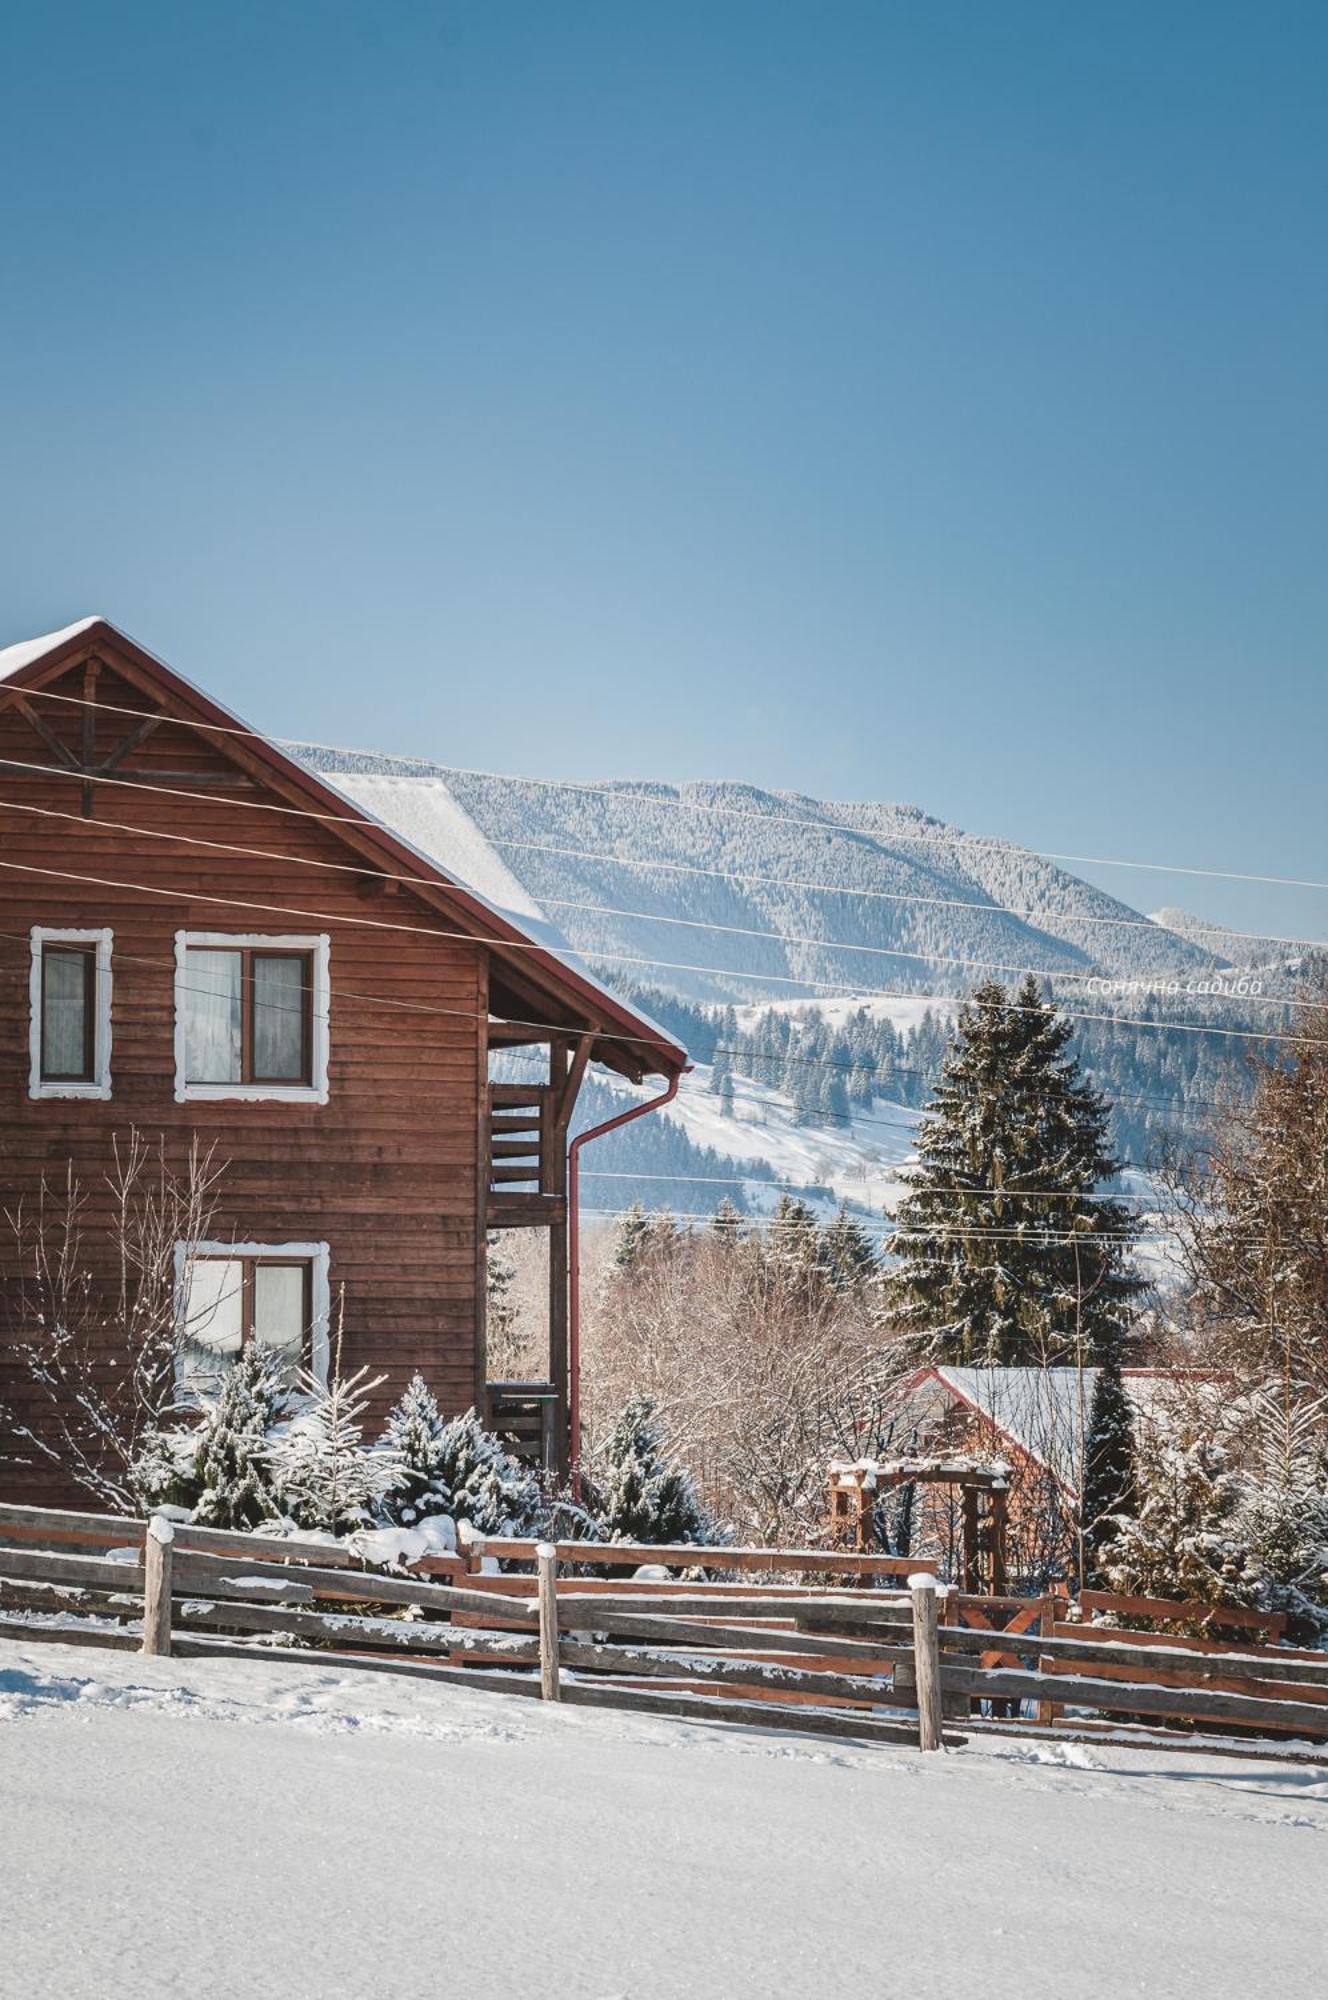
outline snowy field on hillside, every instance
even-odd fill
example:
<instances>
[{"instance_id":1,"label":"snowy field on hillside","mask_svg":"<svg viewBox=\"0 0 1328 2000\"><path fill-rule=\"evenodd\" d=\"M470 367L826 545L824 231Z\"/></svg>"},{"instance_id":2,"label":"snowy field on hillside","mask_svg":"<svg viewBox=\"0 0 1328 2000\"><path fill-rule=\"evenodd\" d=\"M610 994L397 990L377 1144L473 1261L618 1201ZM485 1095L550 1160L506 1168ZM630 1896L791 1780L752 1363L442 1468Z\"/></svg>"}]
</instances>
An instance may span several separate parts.
<instances>
[{"instance_id":1,"label":"snowy field on hillside","mask_svg":"<svg viewBox=\"0 0 1328 2000\"><path fill-rule=\"evenodd\" d=\"M739 1161L763 1161L778 1179L802 1187L810 1183L831 1188L834 1198L820 1204L827 1217L841 1198L879 1214L883 1208L894 1208L905 1192L898 1170L914 1156L918 1111L882 1098L874 1099L870 1111L856 1112L847 1126L798 1125L792 1099L783 1091L734 1074L732 1116L721 1115L720 1101L711 1088L711 1067L700 1063L683 1083L677 1098L661 1115L680 1123L694 1143L719 1150ZM780 1189L755 1179L742 1185L748 1207L756 1214L775 1207Z\"/></svg>"},{"instance_id":2,"label":"snowy field on hillside","mask_svg":"<svg viewBox=\"0 0 1328 2000\"><path fill-rule=\"evenodd\" d=\"M735 1007L739 1027L749 1030L766 1011L795 1014L814 1008L832 1025L841 1025L859 1012L865 1012L872 1020L887 1020L902 1035L917 1028L928 1014L947 1021L958 1013L961 1001L931 994L911 995L879 995L867 993L824 998L820 997L768 1000Z\"/></svg>"},{"instance_id":3,"label":"snowy field on hillside","mask_svg":"<svg viewBox=\"0 0 1328 2000\"><path fill-rule=\"evenodd\" d=\"M1324 1991L1328 1967L1322 1904L1328 1857L1328 1767L1132 1749L983 1741L944 1756L571 1708L301 1661L166 1660L26 1642L0 1652L0 1903L0 1992L81 2000L219 1992L257 2000L394 2000L436 1993L497 2000L744 2000L857 1995L1031 2000L1119 1994L1243 1999Z\"/></svg>"}]
</instances>

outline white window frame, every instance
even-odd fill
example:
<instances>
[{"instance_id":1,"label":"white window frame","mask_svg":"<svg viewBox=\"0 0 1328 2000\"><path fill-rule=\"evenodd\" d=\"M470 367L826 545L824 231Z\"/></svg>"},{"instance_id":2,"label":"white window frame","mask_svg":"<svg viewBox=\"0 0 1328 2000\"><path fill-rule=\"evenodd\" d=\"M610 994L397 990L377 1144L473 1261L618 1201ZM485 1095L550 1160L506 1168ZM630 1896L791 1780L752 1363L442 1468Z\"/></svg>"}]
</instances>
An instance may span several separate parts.
<instances>
[{"instance_id":1,"label":"white window frame","mask_svg":"<svg viewBox=\"0 0 1328 2000\"><path fill-rule=\"evenodd\" d=\"M175 935L175 1009L174 1042L176 1102L223 1101L306 1103L327 1105L329 1095L328 1076L330 1041L330 937L326 934L302 935L193 931L178 931ZM185 1006L189 949L221 948L299 952L310 954L313 985L311 1000L310 1084L189 1082L187 1078L187 1026Z\"/></svg>"},{"instance_id":2,"label":"white window frame","mask_svg":"<svg viewBox=\"0 0 1328 2000\"><path fill-rule=\"evenodd\" d=\"M29 1097L36 1100L59 1099L107 1100L111 1097L112 973L113 931L108 928L65 928L33 926L30 932L30 1060ZM91 1081L45 1080L42 1075L42 957L46 944L95 945L94 1046L94 1077Z\"/></svg>"},{"instance_id":3,"label":"white window frame","mask_svg":"<svg viewBox=\"0 0 1328 2000\"><path fill-rule=\"evenodd\" d=\"M327 1384L330 1361L330 1255L328 1242L300 1241L277 1243L246 1241L199 1241L177 1241L175 1247L175 1293L177 1326L183 1331L186 1309L186 1274L189 1261L196 1258L271 1260L289 1262L300 1260L310 1263L310 1372L323 1386Z\"/></svg>"}]
</instances>

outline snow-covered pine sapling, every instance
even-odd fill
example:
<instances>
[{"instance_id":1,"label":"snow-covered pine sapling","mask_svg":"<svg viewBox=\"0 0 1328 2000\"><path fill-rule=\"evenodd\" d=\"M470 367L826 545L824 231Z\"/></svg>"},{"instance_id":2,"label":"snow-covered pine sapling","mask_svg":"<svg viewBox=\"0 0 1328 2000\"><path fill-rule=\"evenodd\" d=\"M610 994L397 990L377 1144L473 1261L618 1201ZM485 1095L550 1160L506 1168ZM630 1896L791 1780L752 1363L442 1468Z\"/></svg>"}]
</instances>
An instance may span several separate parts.
<instances>
[{"instance_id":1,"label":"snow-covered pine sapling","mask_svg":"<svg viewBox=\"0 0 1328 2000\"><path fill-rule=\"evenodd\" d=\"M602 1530L608 1540L659 1543L714 1543L718 1538L716 1525L702 1504L690 1476L665 1449L662 1430L655 1418L655 1403L649 1396L635 1395L627 1401L610 1435L596 1457L595 1476Z\"/></svg>"},{"instance_id":2,"label":"snow-covered pine sapling","mask_svg":"<svg viewBox=\"0 0 1328 2000\"><path fill-rule=\"evenodd\" d=\"M1328 1482L1295 1476L1288 1479L1262 1480L1248 1484L1238 1515L1239 1532L1248 1552L1249 1567L1257 1582L1260 1608L1287 1614L1287 1636L1294 1645L1321 1646L1328 1640Z\"/></svg>"},{"instance_id":3,"label":"snow-covered pine sapling","mask_svg":"<svg viewBox=\"0 0 1328 2000\"><path fill-rule=\"evenodd\" d=\"M388 1457L393 1471L382 1502L385 1517L394 1525L414 1526L424 1519L452 1513L451 1490L445 1473L448 1423L424 1377L416 1372L389 1415L377 1450Z\"/></svg>"},{"instance_id":4,"label":"snow-covered pine sapling","mask_svg":"<svg viewBox=\"0 0 1328 2000\"><path fill-rule=\"evenodd\" d=\"M194 1467L200 1490L193 1514L196 1521L222 1528L254 1527L279 1511L279 1497L274 1480L271 1449L273 1430L287 1414L290 1395L284 1368L259 1346L250 1346L223 1375L199 1431Z\"/></svg>"},{"instance_id":5,"label":"snow-covered pine sapling","mask_svg":"<svg viewBox=\"0 0 1328 2000\"><path fill-rule=\"evenodd\" d=\"M364 1367L348 1378L335 1372L327 1383L303 1370L297 1388L304 1405L274 1441L273 1456L276 1475L285 1510L301 1529L344 1535L374 1524L395 1474L395 1461L386 1449L367 1450L363 1441L369 1398L384 1377L370 1377Z\"/></svg>"},{"instance_id":6,"label":"snow-covered pine sapling","mask_svg":"<svg viewBox=\"0 0 1328 2000\"><path fill-rule=\"evenodd\" d=\"M1256 1391L1251 1395L1252 1419L1243 1466L1237 1523L1258 1587L1260 1608L1286 1614L1288 1636L1294 1644L1314 1646L1328 1641L1328 1404L1289 1386L1285 1380Z\"/></svg>"},{"instance_id":7,"label":"snow-covered pine sapling","mask_svg":"<svg viewBox=\"0 0 1328 2000\"><path fill-rule=\"evenodd\" d=\"M485 1430L473 1408L446 1423L440 1443L439 1476L450 1496L450 1510L457 1520L469 1522L479 1533L493 1535L525 1535L533 1532L541 1514L542 1498L538 1477L506 1452L500 1440Z\"/></svg>"},{"instance_id":8,"label":"snow-covered pine sapling","mask_svg":"<svg viewBox=\"0 0 1328 2000\"><path fill-rule=\"evenodd\" d=\"M1223 1446L1207 1436L1184 1433L1152 1438L1137 1467L1138 1499L1136 1515L1115 1517L1115 1536L1100 1549L1100 1572L1109 1590L1123 1594L1188 1601L1205 1605L1252 1606L1258 1603L1259 1583L1242 1537L1239 1510L1241 1486Z\"/></svg>"},{"instance_id":9,"label":"snow-covered pine sapling","mask_svg":"<svg viewBox=\"0 0 1328 2000\"><path fill-rule=\"evenodd\" d=\"M201 1417L194 1425L151 1432L135 1468L136 1493L145 1508L170 1505L187 1508L197 1523L220 1528L251 1529L281 1512L272 1459L272 1435L287 1413L290 1394L283 1368L261 1348L253 1345L220 1373L213 1387L200 1393Z\"/></svg>"}]
</instances>

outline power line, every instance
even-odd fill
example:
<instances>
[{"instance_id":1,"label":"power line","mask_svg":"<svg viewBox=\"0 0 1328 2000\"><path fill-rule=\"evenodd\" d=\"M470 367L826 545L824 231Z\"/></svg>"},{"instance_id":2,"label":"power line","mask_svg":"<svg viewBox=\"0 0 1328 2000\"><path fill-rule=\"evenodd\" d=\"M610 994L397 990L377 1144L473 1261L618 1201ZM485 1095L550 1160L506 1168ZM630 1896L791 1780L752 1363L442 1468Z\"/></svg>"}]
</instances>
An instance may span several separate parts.
<instances>
[{"instance_id":1,"label":"power line","mask_svg":"<svg viewBox=\"0 0 1328 2000\"><path fill-rule=\"evenodd\" d=\"M147 777L118 777L105 773L77 774L60 766L7 759L7 767L31 773L64 777L83 783L105 784L138 793L145 791L202 804L215 804L303 819L334 827L354 826L379 833L393 829L374 816L358 816L287 805L266 799L242 799L158 783ZM189 842L223 851L231 851L334 871L352 873L373 879L417 886L420 878L413 875L398 875L370 866L322 861L315 858L273 854L267 850L239 847L167 830L132 826L125 822L103 821L102 825L113 826L132 833ZM833 950L878 951L884 955L980 967L988 962L972 960L946 960L920 946L909 950L844 944L828 939L811 939L751 931L738 933ZM929 899L893 892L828 885L787 883L782 886L856 898L879 898L909 903L951 905L952 899ZM549 903L602 914L624 916L643 921L687 923L695 927L725 931L728 927L646 912L625 911L617 907L570 903L548 898ZM987 969L1022 972L1050 980L1058 978L1100 978L1104 975L1051 968L991 966ZM15 809L50 818L64 818L82 823L82 815L11 799L4 802ZM1267 942L1277 942L1313 949L1322 948L1323 940L1277 938L1270 934L1232 933ZM810 980L782 979L781 984L817 985L852 996L855 990L841 982L818 982ZM721 880L749 879L779 883L779 878L731 876L726 870L688 869L690 873L712 875ZM953 903L954 907L970 908L979 911L1023 915L1011 907L989 904ZM550 849L571 858L622 860L583 849ZM1129 924L1162 932L1147 919L1092 918L1084 921ZM767 977L780 980L780 975L761 975L733 972L726 968L701 967L696 969L737 977ZM681 869L682 864L637 862L632 865ZM1205 997L1229 999L1265 998L1261 996L1221 994ZM534 847L540 845L498 839L498 845ZM1265 1004L1304 1004L1269 996ZM667 961L642 960L646 963L668 965ZM892 995L888 993L883 997L914 997L910 994Z\"/></svg>"},{"instance_id":2,"label":"power line","mask_svg":"<svg viewBox=\"0 0 1328 2000\"><path fill-rule=\"evenodd\" d=\"M551 907L689 928L706 932L822 949L909 960L920 959L930 963L1003 974L1081 980L1102 980L1099 973L1062 970L1054 975L1029 966L957 957L910 948L874 946L725 924L557 898L545 898ZM420 887L419 876L383 871L360 863L338 862L230 843L168 829L104 820L99 825L138 838L175 842L213 852L237 855L409 887ZM7 798L0 803L6 809L83 825L82 814ZM1313 1006L1313 1001L1291 997L1223 993L1206 997L1286 1008ZM651 964L665 963L654 960L633 961Z\"/></svg>"},{"instance_id":3,"label":"power line","mask_svg":"<svg viewBox=\"0 0 1328 2000\"><path fill-rule=\"evenodd\" d=\"M736 1062L778 1068L794 1065L851 1074L862 1068L875 1075L873 1066L859 1062L776 1053L716 1043L712 1053L729 1055ZM1166 1110L1176 1106L1197 1106L1225 1112L1231 1109L1229 1101L1190 1094L1168 1096L1119 1092L1106 1083L1091 1085L1113 1105L1130 1104ZM887 1079L908 1075L934 1087L941 1075L941 1066L931 1069L890 1062ZM841 1122L889 1125L896 1121L875 1119L862 1112L836 1113L818 1108L805 1114L816 1121L834 1119ZM771 1089L780 1088L774 1082L752 1075L750 1069L736 1071L744 1080ZM539 1059L519 1050L504 1051L507 1060L532 1061ZM900 1105L901 1109L925 1114L926 1106ZM885 1091L874 1091L873 1095L884 1097ZM1006 1083L1007 1091L1016 1087Z\"/></svg>"},{"instance_id":4,"label":"power line","mask_svg":"<svg viewBox=\"0 0 1328 2000\"><path fill-rule=\"evenodd\" d=\"M1103 973L1065 969L1043 970L1027 966L951 956L919 947L883 947L717 923L713 921L631 910L555 897L542 899L552 908L565 908L589 914L601 914L792 945L925 962L973 970L1051 979L1103 981ZM1315 1002L1291 996L1222 993L1203 997L1283 1007L1312 1007Z\"/></svg>"},{"instance_id":5,"label":"power line","mask_svg":"<svg viewBox=\"0 0 1328 2000\"><path fill-rule=\"evenodd\" d=\"M485 832L485 838L498 847L548 854L570 859L593 860L622 867L814 893L916 906L967 910L986 915L1008 914L1026 922L1039 923L1045 913L1010 905L830 883L821 883L723 868L621 855L605 851L577 849ZM1195 923L1200 933L1315 950L1328 949L1328 941L1238 930L1225 924ZM1073 923L1145 930L1162 939L1181 936L1145 916L1115 917L1092 913L1076 913ZM927 959L932 955L920 946L916 955ZM377 775L337 772L334 776Z\"/></svg>"},{"instance_id":6,"label":"power line","mask_svg":"<svg viewBox=\"0 0 1328 2000\"><path fill-rule=\"evenodd\" d=\"M1135 1203L1155 1209L1159 1205L1153 1198L1141 1195L1083 1192L1065 1187L1042 1189L1012 1189L923 1183L920 1190L929 1195L940 1193L977 1197L996 1197L1015 1200L1079 1200L1121 1204ZM602 1178L618 1180L724 1185L745 1187L751 1185L797 1191L818 1185L815 1181L765 1179L758 1175L728 1176L653 1173L581 1168L582 1178ZM903 1171L913 1171L918 1163L900 1163Z\"/></svg>"},{"instance_id":7,"label":"power line","mask_svg":"<svg viewBox=\"0 0 1328 2000\"><path fill-rule=\"evenodd\" d=\"M346 987L338 983L339 996L406 1012L472 1021L491 1018L486 1012L444 1007ZM718 1044L715 1051L748 1061L797 1065L840 1071L855 1069L860 1065L837 1062L832 1059L794 1056L770 1057ZM1111 1093L1111 1102L1144 1104L1163 1109L1188 1104L1210 1105L1217 1110L1230 1108L1215 1099L1175 1097L1169 1098ZM827 1110L814 1113L817 1124L833 1119L850 1124L870 1124L893 1130L899 1121L872 1117L869 1113L836 1114ZM176 971L175 958L128 952L118 945L114 950L117 961ZM565 1024L516 1019L508 1025L539 1032L565 1032ZM508 1062L543 1062L542 1056L511 1048L493 1052ZM896 1064L891 1066L891 1075L908 1075L934 1082L935 1072ZM0 932L0 938L25 945L30 943L29 933ZM276 1011L301 1012L305 1010L278 1001L268 1001L263 1004ZM180 985L177 990L212 997L211 988ZM603 1033L596 1039L636 1043L636 1037ZM1145 1172L1149 1169L1136 1162L1124 1161L1121 1168ZM313 1018L325 1024L330 1018L328 1011L314 1010ZM103 967L93 966L94 979L103 977ZM901 1111L915 1111L923 1108L900 1105Z\"/></svg>"},{"instance_id":8,"label":"power line","mask_svg":"<svg viewBox=\"0 0 1328 2000\"><path fill-rule=\"evenodd\" d=\"M646 792L626 792L610 781L566 781L442 764L428 757L272 735L243 726L206 723L189 717L166 715L166 722L206 734L238 737L285 749L313 750L326 754L367 759L456 776L606 797L614 802L637 803L699 813L823 829L827 827L880 839L885 838L856 821L830 817L770 813L713 802L689 800ZM888 838L921 845L976 848L985 852L1035 856L1050 860L1269 885L1328 891L1328 882L1256 873L1030 849L997 837L961 833L921 833L892 829ZM27 696L130 716L140 721L155 712L42 689L29 689Z\"/></svg>"},{"instance_id":9,"label":"power line","mask_svg":"<svg viewBox=\"0 0 1328 2000\"><path fill-rule=\"evenodd\" d=\"M218 905L378 931L421 935L420 925L323 911L313 911L230 896L219 896L42 867L35 863L0 861L0 867L51 879L76 881L86 885ZM596 961L781 983L846 994L849 998L954 998L950 996L910 994L899 990L845 988L843 984L744 971L682 961L668 961L646 955L596 951ZM1063 1007L1059 1011L1068 1018L1164 1032L1180 1032L1223 1036L1248 1042L1304 1047L1328 1046L1327 1040L1185 1021L1166 1022L1114 1014L1101 1014ZM430 927L429 937L481 944L490 949L550 952L551 948L535 940L496 940L479 933ZM1032 1012L1036 1009L1011 1000L988 1004L970 995L965 1005L1001 1007L1010 1012ZM109 822L118 831L136 833L144 830ZM639 1036L622 1038L640 1043L652 1039L647 1032ZM1033 968L1025 968L1031 977L1043 977ZM165 836L191 842L193 836ZM422 878L416 886L429 886Z\"/></svg>"},{"instance_id":10,"label":"power line","mask_svg":"<svg viewBox=\"0 0 1328 2000\"><path fill-rule=\"evenodd\" d=\"M1149 1240L1164 1240L1175 1233L1166 1229L1148 1230L1144 1226L1126 1231L1104 1230L1081 1231L1030 1224L999 1228L953 1228L943 1224L933 1231L921 1231L895 1227L882 1229L889 1243L916 1240L932 1241L939 1237L945 1242L970 1239L1026 1243L1046 1238L1063 1248L1078 1245L1086 1249L1105 1243L1137 1244ZM741 1222L771 1230L786 1229L797 1233L806 1232L816 1219L810 1216L786 1217L748 1213L740 1216ZM713 1223L715 1211L655 1211L673 1222ZM586 1208L582 1215L612 1218L632 1214L631 1208Z\"/></svg>"},{"instance_id":11,"label":"power line","mask_svg":"<svg viewBox=\"0 0 1328 2000\"><path fill-rule=\"evenodd\" d=\"M818 1184L813 1180L781 1181L756 1174L732 1177L619 1173L608 1174L600 1170L582 1170L598 1177L638 1180L724 1181L733 1185L755 1185L804 1189ZM338 986L339 996L378 1005L401 1007L409 1011L473 1021L490 1018L475 1010L443 1008L425 1003L395 1001L390 997ZM175 958L116 950L116 958L122 962L169 970L176 974L173 991L214 999L214 989L179 980ZM276 1000L264 1001L266 1010L305 1016L305 1007ZM21 944L31 943L27 933L0 932L0 939ZM895 1121L863 1117L856 1122L877 1124L886 1129L895 1129ZM1088 1199L1145 1201L1145 1196L1084 1196ZM310 1010L312 1018L324 1024L330 1023L330 1010ZM113 977L113 967L108 969L98 965L93 968L94 978ZM1148 1171L1134 1162L1121 1162L1122 1170ZM1074 1190L1058 1190L1063 1197L1073 1196ZM967 1194L981 1191L964 1189L955 1191ZM1052 1198L1055 1191L1047 1190L1044 1198ZM517 1052L503 1051L508 1060ZM523 1026L553 1026L525 1022ZM518 1055L517 1059L536 1060Z\"/></svg>"}]
</instances>

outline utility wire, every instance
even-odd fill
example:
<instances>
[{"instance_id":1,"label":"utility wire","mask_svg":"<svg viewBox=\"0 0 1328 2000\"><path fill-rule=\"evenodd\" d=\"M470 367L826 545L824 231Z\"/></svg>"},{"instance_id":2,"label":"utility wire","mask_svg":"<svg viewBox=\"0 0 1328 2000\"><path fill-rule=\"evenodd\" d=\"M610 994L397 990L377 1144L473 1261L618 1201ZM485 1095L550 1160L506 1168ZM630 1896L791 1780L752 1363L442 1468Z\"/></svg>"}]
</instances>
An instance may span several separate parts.
<instances>
[{"instance_id":1,"label":"utility wire","mask_svg":"<svg viewBox=\"0 0 1328 2000\"><path fill-rule=\"evenodd\" d=\"M420 925L324 911L314 911L235 897L212 895L43 867L35 863L0 860L0 868L105 888L206 903L379 931L420 935ZM595 951L596 961L813 987L862 999L927 997L952 1001L955 996L921 995L894 989L855 989L836 983L655 958L647 955ZM1328 1046L1328 1040L1186 1021L1162 1021L1062 1007L1059 1011L1068 1018L1141 1028L1156 1032L1181 1032L1222 1036L1247 1042L1303 1047ZM552 948L533 939L497 940L480 933L429 926L428 936L477 944L495 949L552 953ZM1038 1011L1011 1000L988 1004L970 996L964 1004L977 1007L998 1006L1012 1012ZM123 823L105 822L120 831L136 833L146 830L126 828ZM194 836L165 834L169 837L195 844ZM624 1038L638 1043L651 1041L650 1034ZM1036 978L1047 976L1032 968L1017 968ZM426 888L430 885L421 877L416 886ZM353 870L372 875L378 871Z\"/></svg>"},{"instance_id":2,"label":"utility wire","mask_svg":"<svg viewBox=\"0 0 1328 2000\"><path fill-rule=\"evenodd\" d=\"M471 1021L492 1019L488 1013L408 1000L343 986L338 982L337 995L400 1011ZM755 1054L743 1048L717 1045L714 1052L753 1062L788 1064L838 1071L853 1071L863 1065L824 1058ZM1191 1097L1157 1097L1107 1092L1111 1102L1141 1104L1163 1109L1194 1104L1225 1110L1231 1108L1220 1100ZM838 1114L825 1110L814 1113L817 1124L830 1120L895 1129L900 1121L873 1117L866 1113ZM174 957L129 952L116 945L116 961L176 970ZM564 1023L516 1019L507 1024L535 1033L569 1033ZM506 1062L543 1063L543 1057L516 1047L492 1051ZM939 1072L892 1063L890 1075L909 1075L933 1083ZM30 933L0 931L0 938L28 946ZM603 1033L595 1039L637 1044L638 1037ZM212 988L181 985L177 990L215 998ZM304 1011L275 1000L263 1003L276 1011ZM329 1011L314 1009L313 1018L324 1024L330 1019ZM1139 1163L1125 1161L1122 1167L1145 1172L1150 1171ZM94 978L101 979L105 969L94 965ZM904 1112L924 1109L900 1104Z\"/></svg>"},{"instance_id":3,"label":"utility wire","mask_svg":"<svg viewBox=\"0 0 1328 2000\"><path fill-rule=\"evenodd\" d=\"M973 970L1048 978L1102 981L1101 973L1062 970L1054 974L1023 965L957 957L913 948L875 946L739 926L559 898L544 898L550 907L695 929L702 931L827 950L926 962ZM210 851L311 868L327 873L348 874L360 879L418 887L420 876L385 872L361 863L338 862L214 840L169 829L138 826L126 822L102 820L98 824L138 838L171 841ZM5 809L85 825L82 814L11 799L0 800ZM1242 995L1224 992L1206 997L1278 1007L1313 1007L1312 1000L1261 994Z\"/></svg>"},{"instance_id":4,"label":"utility wire","mask_svg":"<svg viewBox=\"0 0 1328 2000\"><path fill-rule=\"evenodd\" d=\"M368 759L457 776L607 797L615 802L641 803L686 811L822 829L829 827L874 838L886 838L858 821L765 812L713 802L680 799L649 792L626 792L613 782L566 781L442 764L427 757L267 734L245 726L208 723L187 717L166 715L165 722L206 734L238 737L286 749L314 750L326 754ZM1255 873L1029 849L996 837L962 833L914 834L893 827L887 837L923 845L976 848L989 853L1035 854L1041 858L1104 867L1129 868L1218 879L1328 891L1328 882ZM29 699L42 699L126 715L140 721L155 711L44 690L24 690Z\"/></svg>"}]
</instances>

